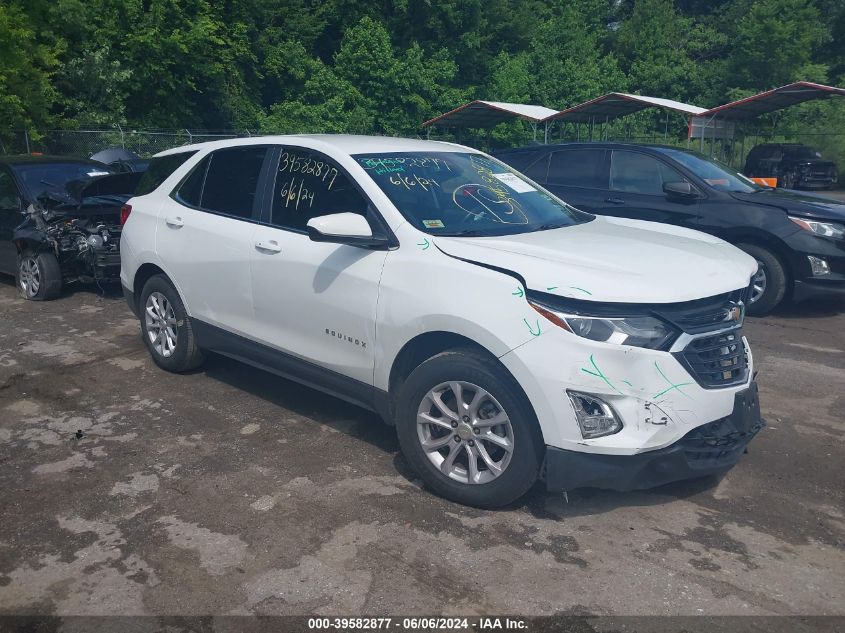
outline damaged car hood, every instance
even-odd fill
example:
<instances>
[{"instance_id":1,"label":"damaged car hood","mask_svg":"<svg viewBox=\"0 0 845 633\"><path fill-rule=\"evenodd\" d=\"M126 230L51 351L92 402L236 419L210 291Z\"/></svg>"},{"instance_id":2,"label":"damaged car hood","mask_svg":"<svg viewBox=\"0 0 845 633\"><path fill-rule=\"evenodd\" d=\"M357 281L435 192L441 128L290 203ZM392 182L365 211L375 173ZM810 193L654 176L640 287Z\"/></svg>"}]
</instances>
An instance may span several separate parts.
<instances>
[{"instance_id":1,"label":"damaged car hood","mask_svg":"<svg viewBox=\"0 0 845 633\"><path fill-rule=\"evenodd\" d=\"M675 226L619 218L597 217L593 221L563 228L499 237L435 237L433 243L445 254L467 261L514 273L523 278L528 289L593 301L631 303L675 303L726 293L747 286L758 267L755 260L730 244L712 236Z\"/></svg>"},{"instance_id":2,"label":"damaged car hood","mask_svg":"<svg viewBox=\"0 0 845 633\"><path fill-rule=\"evenodd\" d=\"M52 214L59 216L73 215L79 217L95 214L99 216L108 215L117 216L122 205L132 196L142 173L120 173L89 179L69 181L64 187L63 191L50 191L39 198L39 204Z\"/></svg>"}]
</instances>

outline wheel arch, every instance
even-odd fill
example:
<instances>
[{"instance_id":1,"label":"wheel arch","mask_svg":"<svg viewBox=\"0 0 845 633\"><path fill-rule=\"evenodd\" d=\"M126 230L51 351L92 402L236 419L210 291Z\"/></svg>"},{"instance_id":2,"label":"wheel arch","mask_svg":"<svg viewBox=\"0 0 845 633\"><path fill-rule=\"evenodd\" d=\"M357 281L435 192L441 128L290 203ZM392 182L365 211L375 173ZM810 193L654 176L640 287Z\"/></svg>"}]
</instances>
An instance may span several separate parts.
<instances>
[{"instance_id":1,"label":"wheel arch","mask_svg":"<svg viewBox=\"0 0 845 633\"><path fill-rule=\"evenodd\" d=\"M156 275L163 275L173 287L179 295L180 299L185 307L186 311L189 311L185 301L184 296L180 289L167 272L156 263L148 262L141 265L136 271L132 281L133 299L135 304L136 314L140 313L140 297L144 286L150 278Z\"/></svg>"},{"instance_id":2,"label":"wheel arch","mask_svg":"<svg viewBox=\"0 0 845 633\"><path fill-rule=\"evenodd\" d=\"M787 277L788 284L791 288L795 278L795 273L794 266L791 255L791 250L787 245L777 238L767 233L746 229L739 229L727 233L721 237L733 245L742 244L749 244L764 248L769 251L778 258L784 267Z\"/></svg>"},{"instance_id":3,"label":"wheel arch","mask_svg":"<svg viewBox=\"0 0 845 633\"><path fill-rule=\"evenodd\" d=\"M390 422L393 423L393 417L395 413L395 399L402 385L415 368L430 358L450 349L470 349L482 354L498 365L513 381L520 393L531 417L538 422L536 412L525 390L510 370L501 362L497 356L484 346L467 336L444 330L437 330L419 334L405 343L396 356L391 366L388 382L388 394L390 410ZM538 424L538 429L542 432Z\"/></svg>"}]
</instances>

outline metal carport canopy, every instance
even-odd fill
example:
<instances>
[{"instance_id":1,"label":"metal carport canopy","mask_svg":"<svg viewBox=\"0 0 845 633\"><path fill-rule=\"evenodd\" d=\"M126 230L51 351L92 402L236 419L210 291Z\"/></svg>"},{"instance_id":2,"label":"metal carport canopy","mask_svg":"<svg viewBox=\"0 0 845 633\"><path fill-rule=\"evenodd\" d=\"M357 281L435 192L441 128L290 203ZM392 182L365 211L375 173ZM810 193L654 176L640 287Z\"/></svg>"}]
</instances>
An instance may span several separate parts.
<instances>
[{"instance_id":1,"label":"metal carport canopy","mask_svg":"<svg viewBox=\"0 0 845 633\"><path fill-rule=\"evenodd\" d=\"M845 89L841 88L803 81L799 81L704 111L700 115L704 117L712 117L717 116L721 119L748 119L810 100L827 98L833 96L845 96Z\"/></svg>"},{"instance_id":2,"label":"metal carport canopy","mask_svg":"<svg viewBox=\"0 0 845 633\"><path fill-rule=\"evenodd\" d=\"M704 108L668 99L615 92L612 92L549 116L546 121L562 120L566 122L580 123L599 122L625 116L644 109L654 107L676 111L688 116L699 115L707 110Z\"/></svg>"},{"instance_id":3,"label":"metal carport canopy","mask_svg":"<svg viewBox=\"0 0 845 633\"><path fill-rule=\"evenodd\" d=\"M543 106L476 100L461 106L451 111L422 123L424 127L439 124L452 127L473 128L482 128L495 126L499 123L515 118L523 118L535 123L542 121L557 113L557 111Z\"/></svg>"}]
</instances>

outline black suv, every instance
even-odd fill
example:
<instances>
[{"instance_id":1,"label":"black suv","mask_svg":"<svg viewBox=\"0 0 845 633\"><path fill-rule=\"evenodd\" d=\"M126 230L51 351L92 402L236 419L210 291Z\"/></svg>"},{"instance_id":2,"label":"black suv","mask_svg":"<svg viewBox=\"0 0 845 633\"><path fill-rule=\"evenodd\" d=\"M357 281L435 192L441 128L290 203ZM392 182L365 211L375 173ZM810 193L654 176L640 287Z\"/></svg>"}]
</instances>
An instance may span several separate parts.
<instances>
[{"instance_id":1,"label":"black suv","mask_svg":"<svg viewBox=\"0 0 845 633\"><path fill-rule=\"evenodd\" d=\"M833 293L845 296L845 204L814 196L760 186L723 164L690 151L665 146L612 143L574 143L531 147L499 152L498 157L577 208L599 214L673 224L707 232L736 245L758 261L759 269L752 282L748 311L752 314L763 314L774 308L788 295L798 300L811 295Z\"/></svg>"},{"instance_id":2,"label":"black suv","mask_svg":"<svg viewBox=\"0 0 845 633\"><path fill-rule=\"evenodd\" d=\"M778 177L778 185L786 189L801 188L831 188L836 185L838 178L837 166L831 161L823 159L819 151L811 147L800 144L761 144L751 150L746 160L744 174L753 177Z\"/></svg>"}]
</instances>

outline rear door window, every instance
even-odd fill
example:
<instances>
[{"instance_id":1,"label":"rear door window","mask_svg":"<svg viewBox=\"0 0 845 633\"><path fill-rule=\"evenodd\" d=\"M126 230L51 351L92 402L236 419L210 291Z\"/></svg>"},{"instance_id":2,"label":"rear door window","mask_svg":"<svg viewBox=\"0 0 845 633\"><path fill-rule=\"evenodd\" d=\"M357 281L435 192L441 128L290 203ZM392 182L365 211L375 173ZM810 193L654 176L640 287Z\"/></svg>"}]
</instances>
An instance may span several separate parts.
<instances>
[{"instance_id":1,"label":"rear door window","mask_svg":"<svg viewBox=\"0 0 845 633\"><path fill-rule=\"evenodd\" d=\"M197 152L193 151L186 151L178 153L153 158L150 163L148 168L144 173L135 191L135 196L140 196L148 194L156 189L187 160Z\"/></svg>"},{"instance_id":2,"label":"rear door window","mask_svg":"<svg viewBox=\"0 0 845 633\"><path fill-rule=\"evenodd\" d=\"M610 186L612 190L648 195L664 195L663 186L664 182L680 182L685 180L681 174L661 161L649 155L638 152L619 150L614 150L612 154L610 174Z\"/></svg>"},{"instance_id":3,"label":"rear door window","mask_svg":"<svg viewBox=\"0 0 845 633\"><path fill-rule=\"evenodd\" d=\"M605 164L606 149L571 149L558 151L551 154L548 172L547 182L552 185L568 186L601 189L606 189L608 185Z\"/></svg>"},{"instance_id":4,"label":"rear door window","mask_svg":"<svg viewBox=\"0 0 845 633\"><path fill-rule=\"evenodd\" d=\"M238 218L249 219L256 217L257 209L256 198L263 167L269 151L269 146L246 146L218 150L213 152L199 163L178 188L175 197L178 201L201 210Z\"/></svg>"},{"instance_id":5,"label":"rear door window","mask_svg":"<svg viewBox=\"0 0 845 633\"><path fill-rule=\"evenodd\" d=\"M546 183L547 179L549 162L549 154L543 156L525 169L521 171L527 176L536 182L541 183Z\"/></svg>"}]
</instances>

